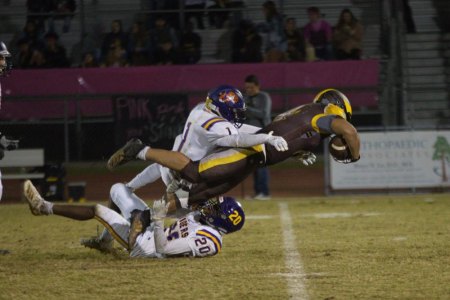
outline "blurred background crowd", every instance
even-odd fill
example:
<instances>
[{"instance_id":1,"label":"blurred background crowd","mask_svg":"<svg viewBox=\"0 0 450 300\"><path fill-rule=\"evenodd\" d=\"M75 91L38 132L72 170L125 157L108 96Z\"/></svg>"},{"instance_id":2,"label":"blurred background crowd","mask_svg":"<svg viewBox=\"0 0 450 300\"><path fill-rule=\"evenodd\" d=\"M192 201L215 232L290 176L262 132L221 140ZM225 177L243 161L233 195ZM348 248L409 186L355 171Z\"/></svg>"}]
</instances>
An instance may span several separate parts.
<instances>
[{"instance_id":1,"label":"blurred background crowd","mask_svg":"<svg viewBox=\"0 0 450 300\"><path fill-rule=\"evenodd\" d=\"M331 24L321 12L319 7L309 6L303 15L292 15L280 12L275 1L261 2L261 18L255 21L245 16L246 3L242 1L224 0L207 1L203 0L166 1L150 0L143 6L149 13L137 15L130 24L126 24L121 18L115 19L109 24L109 28L84 27L82 41L73 45L66 45L59 37L71 31L71 24L81 5L74 0L27 0L26 5L27 17L22 31L15 33L9 43L9 47L14 55L14 67L26 69L32 68L93 67L119 67L152 65L195 64L202 61L202 31L214 29L219 29L215 41L217 50L215 54L224 63L305 61L360 59L362 55L363 26L349 9L343 8L336 24Z\"/></svg>"}]
</instances>

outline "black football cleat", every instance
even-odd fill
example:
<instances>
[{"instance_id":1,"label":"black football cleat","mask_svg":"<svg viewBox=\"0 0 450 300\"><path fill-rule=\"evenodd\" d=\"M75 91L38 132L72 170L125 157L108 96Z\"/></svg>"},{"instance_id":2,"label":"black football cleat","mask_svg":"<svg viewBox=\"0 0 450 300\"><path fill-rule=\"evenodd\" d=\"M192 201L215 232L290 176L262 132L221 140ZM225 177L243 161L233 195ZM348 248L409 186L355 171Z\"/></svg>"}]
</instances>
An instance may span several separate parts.
<instances>
[{"instance_id":1,"label":"black football cleat","mask_svg":"<svg viewBox=\"0 0 450 300\"><path fill-rule=\"evenodd\" d=\"M136 159L137 154L142 150L145 146L142 141L136 138L133 138L127 142L124 146L115 152L109 159L107 163L107 168L112 171L116 166L122 165L132 160Z\"/></svg>"}]
</instances>

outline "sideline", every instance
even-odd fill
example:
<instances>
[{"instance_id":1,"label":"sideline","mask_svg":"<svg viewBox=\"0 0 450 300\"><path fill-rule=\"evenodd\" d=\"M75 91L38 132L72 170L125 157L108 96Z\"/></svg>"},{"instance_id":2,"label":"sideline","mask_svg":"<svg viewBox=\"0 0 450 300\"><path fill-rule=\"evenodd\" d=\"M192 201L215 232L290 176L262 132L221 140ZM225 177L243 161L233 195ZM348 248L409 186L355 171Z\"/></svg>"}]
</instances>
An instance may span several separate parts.
<instances>
[{"instance_id":1,"label":"sideline","mask_svg":"<svg viewBox=\"0 0 450 300\"><path fill-rule=\"evenodd\" d=\"M292 225L292 222L287 203L283 202L278 204L280 211L280 219L281 219L284 247L285 264L288 271L286 278L288 287L289 299L300 299L305 300L309 299L304 282L306 278L300 255L296 247L296 241Z\"/></svg>"}]
</instances>

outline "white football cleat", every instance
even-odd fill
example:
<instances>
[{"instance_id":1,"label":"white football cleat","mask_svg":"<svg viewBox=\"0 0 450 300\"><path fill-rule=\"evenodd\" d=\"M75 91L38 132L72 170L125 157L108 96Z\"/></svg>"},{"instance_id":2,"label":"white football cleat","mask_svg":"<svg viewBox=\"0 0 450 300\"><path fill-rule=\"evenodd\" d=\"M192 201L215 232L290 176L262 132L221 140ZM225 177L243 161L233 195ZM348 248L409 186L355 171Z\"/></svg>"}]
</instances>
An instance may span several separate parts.
<instances>
[{"instance_id":1,"label":"white football cleat","mask_svg":"<svg viewBox=\"0 0 450 300\"><path fill-rule=\"evenodd\" d=\"M46 204L47 201L44 200L30 180L26 180L24 183L23 189L23 193L29 205L32 214L37 216L40 215L48 215L49 213Z\"/></svg>"}]
</instances>

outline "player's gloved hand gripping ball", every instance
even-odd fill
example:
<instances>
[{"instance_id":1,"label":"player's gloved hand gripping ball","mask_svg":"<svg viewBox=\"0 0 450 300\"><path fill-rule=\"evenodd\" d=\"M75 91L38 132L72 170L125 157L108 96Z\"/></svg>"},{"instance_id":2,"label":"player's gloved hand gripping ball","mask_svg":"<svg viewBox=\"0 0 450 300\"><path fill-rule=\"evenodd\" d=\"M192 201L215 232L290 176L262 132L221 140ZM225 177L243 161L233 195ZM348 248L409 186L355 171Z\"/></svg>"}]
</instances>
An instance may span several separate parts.
<instances>
[{"instance_id":1,"label":"player's gloved hand gripping ball","mask_svg":"<svg viewBox=\"0 0 450 300\"><path fill-rule=\"evenodd\" d=\"M349 164L347 163L352 163L357 161L361 158L359 157L355 159L353 157L349 147L346 142L343 138L342 136L334 135L330 140L328 146L329 151L334 160L340 163Z\"/></svg>"}]
</instances>

